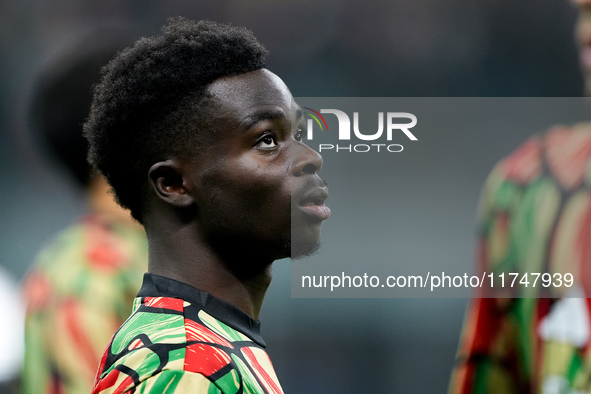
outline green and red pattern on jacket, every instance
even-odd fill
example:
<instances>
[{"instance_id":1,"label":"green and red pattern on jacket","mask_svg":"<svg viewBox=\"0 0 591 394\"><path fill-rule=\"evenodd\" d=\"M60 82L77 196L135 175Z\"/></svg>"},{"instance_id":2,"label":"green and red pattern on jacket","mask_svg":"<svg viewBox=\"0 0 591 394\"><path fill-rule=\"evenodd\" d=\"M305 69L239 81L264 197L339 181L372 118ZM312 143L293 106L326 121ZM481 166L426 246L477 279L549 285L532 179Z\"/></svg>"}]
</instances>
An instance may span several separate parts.
<instances>
[{"instance_id":1,"label":"green and red pattern on jacket","mask_svg":"<svg viewBox=\"0 0 591 394\"><path fill-rule=\"evenodd\" d=\"M26 347L22 382L24 394L64 393L73 394L90 392L97 367L104 349L113 333L128 317L135 297L141 285L142 275L147 269L147 242L143 228L94 214L86 217L61 233L47 246L42 250L24 282L23 291L28 304L26 319Z\"/></svg>"},{"instance_id":2,"label":"green and red pattern on jacket","mask_svg":"<svg viewBox=\"0 0 591 394\"><path fill-rule=\"evenodd\" d=\"M99 394L131 392L142 393L216 393L233 394L237 393L262 394L268 393L279 394L283 393L269 358L264 350L246 336L182 299L166 297L137 297L134 306L134 312L113 338L102 359L93 393ZM195 320L186 316L196 316Z\"/></svg>"},{"instance_id":3,"label":"green and red pattern on jacket","mask_svg":"<svg viewBox=\"0 0 591 394\"><path fill-rule=\"evenodd\" d=\"M512 293L496 292L497 298L474 298L469 306L458 351L458 360L450 386L450 393L484 393L591 392L591 354L588 338L576 343L567 339L575 322L569 318L554 319L566 339L544 337L541 333L543 323L568 304L572 314L572 304L578 307L573 316L579 323L578 331L589 334L589 319L591 304L588 298L570 299L568 291L577 287L585 298L591 292L591 124L581 124L571 128L557 127L541 136L534 136L496 166L488 177L481 199L479 219L480 233L477 257L478 271L496 274L525 273L573 274L574 284L572 288L516 285Z\"/></svg>"}]
</instances>

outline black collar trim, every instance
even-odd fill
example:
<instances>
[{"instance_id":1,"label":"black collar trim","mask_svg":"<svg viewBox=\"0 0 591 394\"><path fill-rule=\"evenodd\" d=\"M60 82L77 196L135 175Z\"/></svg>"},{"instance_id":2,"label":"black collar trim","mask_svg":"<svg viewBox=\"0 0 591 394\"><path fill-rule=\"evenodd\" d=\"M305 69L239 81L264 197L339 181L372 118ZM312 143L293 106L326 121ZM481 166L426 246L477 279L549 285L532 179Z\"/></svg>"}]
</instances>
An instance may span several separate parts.
<instances>
[{"instance_id":1,"label":"black collar trim","mask_svg":"<svg viewBox=\"0 0 591 394\"><path fill-rule=\"evenodd\" d=\"M209 293L199 290L185 283L165 277L145 272L142 286L137 297L166 297L179 298L187 301L201 309L229 326L245 335L262 347L267 347L260 333L260 322L252 318L236 307L221 299L214 296Z\"/></svg>"}]
</instances>

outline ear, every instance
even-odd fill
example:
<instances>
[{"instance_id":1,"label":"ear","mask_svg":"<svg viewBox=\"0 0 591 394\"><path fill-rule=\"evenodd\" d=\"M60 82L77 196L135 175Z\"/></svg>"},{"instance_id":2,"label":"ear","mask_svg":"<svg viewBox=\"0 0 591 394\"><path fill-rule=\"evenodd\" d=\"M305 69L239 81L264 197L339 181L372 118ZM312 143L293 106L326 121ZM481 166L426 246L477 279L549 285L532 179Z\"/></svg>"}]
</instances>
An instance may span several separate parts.
<instances>
[{"instance_id":1,"label":"ear","mask_svg":"<svg viewBox=\"0 0 591 394\"><path fill-rule=\"evenodd\" d=\"M187 183L184 177L183 167L176 160L165 160L167 161L158 162L151 166L148 172L148 176L150 185L160 199L176 207L182 208L187 207L194 203L194 199L190 194L187 188Z\"/></svg>"}]
</instances>

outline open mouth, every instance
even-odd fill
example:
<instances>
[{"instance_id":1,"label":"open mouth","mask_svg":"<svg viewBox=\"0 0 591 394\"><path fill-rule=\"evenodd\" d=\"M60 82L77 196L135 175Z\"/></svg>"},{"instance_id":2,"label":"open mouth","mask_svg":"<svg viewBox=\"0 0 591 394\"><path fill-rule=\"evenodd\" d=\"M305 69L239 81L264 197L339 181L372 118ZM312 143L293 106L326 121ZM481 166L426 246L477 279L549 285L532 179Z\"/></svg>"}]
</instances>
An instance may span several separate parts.
<instances>
[{"instance_id":1,"label":"open mouth","mask_svg":"<svg viewBox=\"0 0 591 394\"><path fill-rule=\"evenodd\" d=\"M310 218L318 220L325 220L329 218L331 214L331 210L324 203L328 196L328 191L324 188L318 188L309 193L300 201L299 206Z\"/></svg>"},{"instance_id":2,"label":"open mouth","mask_svg":"<svg viewBox=\"0 0 591 394\"><path fill-rule=\"evenodd\" d=\"M302 206L306 206L323 205L324 203L324 199L320 198L317 198L303 204Z\"/></svg>"}]
</instances>

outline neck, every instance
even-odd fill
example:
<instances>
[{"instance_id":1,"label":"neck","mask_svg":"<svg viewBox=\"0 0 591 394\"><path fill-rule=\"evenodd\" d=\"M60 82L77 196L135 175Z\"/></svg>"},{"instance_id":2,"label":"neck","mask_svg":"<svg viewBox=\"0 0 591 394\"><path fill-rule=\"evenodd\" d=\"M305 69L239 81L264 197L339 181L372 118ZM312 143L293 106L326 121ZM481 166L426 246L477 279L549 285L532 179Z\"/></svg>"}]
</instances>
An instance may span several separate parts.
<instances>
[{"instance_id":1,"label":"neck","mask_svg":"<svg viewBox=\"0 0 591 394\"><path fill-rule=\"evenodd\" d=\"M128 210L123 209L114 199L113 195L110 191L110 187L104 177L97 175L95 175L90 182L88 189L88 195L87 202L90 210L99 214L110 217L120 222L123 222L131 226L136 226L141 229L141 225L132 218Z\"/></svg>"},{"instance_id":2,"label":"neck","mask_svg":"<svg viewBox=\"0 0 591 394\"><path fill-rule=\"evenodd\" d=\"M149 242L149 272L177 280L209 293L237 307L254 319L258 319L264 298L272 277L271 260L266 264L254 263L255 259L243 256L237 261L228 261L199 238L195 239L196 230L192 224L177 227L174 231L147 231ZM250 269L248 273L236 268L246 267Z\"/></svg>"}]
</instances>

